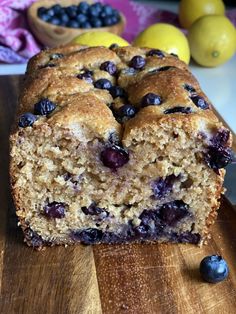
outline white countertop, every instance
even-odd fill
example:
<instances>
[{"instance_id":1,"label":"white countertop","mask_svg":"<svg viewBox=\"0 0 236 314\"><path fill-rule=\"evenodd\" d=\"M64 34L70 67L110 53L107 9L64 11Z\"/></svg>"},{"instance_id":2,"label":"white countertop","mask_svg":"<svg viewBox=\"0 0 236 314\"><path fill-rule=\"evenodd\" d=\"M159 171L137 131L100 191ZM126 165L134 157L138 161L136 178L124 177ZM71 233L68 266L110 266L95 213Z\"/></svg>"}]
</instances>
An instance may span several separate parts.
<instances>
[{"instance_id":1,"label":"white countertop","mask_svg":"<svg viewBox=\"0 0 236 314\"><path fill-rule=\"evenodd\" d=\"M214 68L204 68L192 63L190 66L193 73L199 81L201 86L203 90L212 102L216 109L233 131L236 134L236 54L234 57L222 66ZM0 75L19 74L24 74L26 66L24 63L20 65L0 65ZM175 12L177 11L177 4L167 1L157 1L156 4L159 8L171 10ZM155 4L151 0L150 3ZM147 3L150 1L144 1Z\"/></svg>"}]
</instances>

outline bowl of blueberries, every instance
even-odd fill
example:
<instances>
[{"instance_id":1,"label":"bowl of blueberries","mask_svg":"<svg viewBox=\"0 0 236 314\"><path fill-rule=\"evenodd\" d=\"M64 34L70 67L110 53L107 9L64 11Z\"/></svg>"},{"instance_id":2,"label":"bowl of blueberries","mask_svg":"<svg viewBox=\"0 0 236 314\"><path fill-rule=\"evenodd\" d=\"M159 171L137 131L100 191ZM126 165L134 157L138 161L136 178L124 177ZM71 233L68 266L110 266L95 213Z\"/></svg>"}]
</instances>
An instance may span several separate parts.
<instances>
[{"instance_id":1,"label":"bowl of blueberries","mask_svg":"<svg viewBox=\"0 0 236 314\"><path fill-rule=\"evenodd\" d=\"M74 38L82 33L93 30L100 31L98 30L111 32L118 35L121 35L125 27L126 22L123 14L109 5L91 1L67 0L56 1L52 0L41 0L33 3L29 8L27 13L29 25L34 34L41 43L48 47L53 47L71 42Z\"/></svg>"}]
</instances>

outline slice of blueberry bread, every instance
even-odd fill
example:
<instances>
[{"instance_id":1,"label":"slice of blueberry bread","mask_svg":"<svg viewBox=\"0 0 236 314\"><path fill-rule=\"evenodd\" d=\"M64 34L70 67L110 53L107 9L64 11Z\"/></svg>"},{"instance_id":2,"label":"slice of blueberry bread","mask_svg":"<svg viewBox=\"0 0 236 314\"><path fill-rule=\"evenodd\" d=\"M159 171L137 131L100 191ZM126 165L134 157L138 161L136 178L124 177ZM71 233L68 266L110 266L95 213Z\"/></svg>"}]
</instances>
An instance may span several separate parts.
<instances>
[{"instance_id":1,"label":"slice of blueberry bread","mask_svg":"<svg viewBox=\"0 0 236 314\"><path fill-rule=\"evenodd\" d=\"M88 244L101 243L121 243L135 241L176 242L202 244L209 236L209 227L215 220L221 194L226 165L231 162L231 134L218 120L212 111L210 102L185 64L176 57L158 50L129 47L121 48L114 45L109 49L102 47L89 48L74 45L43 51L29 61L24 89L21 94L16 126L11 136L11 163L10 167L12 190L19 222L23 230L27 244L39 249L46 245L82 243Z\"/></svg>"}]
</instances>

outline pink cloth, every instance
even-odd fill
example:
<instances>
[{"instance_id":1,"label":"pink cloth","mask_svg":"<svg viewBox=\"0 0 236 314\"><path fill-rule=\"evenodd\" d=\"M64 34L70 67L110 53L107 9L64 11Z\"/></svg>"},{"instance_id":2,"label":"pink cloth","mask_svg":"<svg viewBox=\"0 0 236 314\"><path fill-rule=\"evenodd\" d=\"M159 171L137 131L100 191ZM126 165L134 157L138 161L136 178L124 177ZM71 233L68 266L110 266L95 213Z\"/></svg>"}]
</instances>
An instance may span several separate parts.
<instances>
[{"instance_id":1,"label":"pink cloth","mask_svg":"<svg viewBox=\"0 0 236 314\"><path fill-rule=\"evenodd\" d=\"M25 16L25 10L36 0L0 0L0 61L10 63L19 63L26 62L28 58L29 58L40 51L40 47L33 35L32 35L28 29L27 22Z\"/></svg>"},{"instance_id":2,"label":"pink cloth","mask_svg":"<svg viewBox=\"0 0 236 314\"><path fill-rule=\"evenodd\" d=\"M0 62L11 63L24 63L35 54L40 51L41 47L35 38L31 33L27 24L25 13L26 9L37 0L0 0ZM100 0L100 2L109 4L122 12L126 17L127 23L125 31L123 35L124 38L131 42L137 35L140 32L150 25L159 22L167 22L180 27L177 14L167 11L159 10L153 4L142 4L137 2L126 0ZM236 9L232 9L226 13L236 27Z\"/></svg>"}]
</instances>

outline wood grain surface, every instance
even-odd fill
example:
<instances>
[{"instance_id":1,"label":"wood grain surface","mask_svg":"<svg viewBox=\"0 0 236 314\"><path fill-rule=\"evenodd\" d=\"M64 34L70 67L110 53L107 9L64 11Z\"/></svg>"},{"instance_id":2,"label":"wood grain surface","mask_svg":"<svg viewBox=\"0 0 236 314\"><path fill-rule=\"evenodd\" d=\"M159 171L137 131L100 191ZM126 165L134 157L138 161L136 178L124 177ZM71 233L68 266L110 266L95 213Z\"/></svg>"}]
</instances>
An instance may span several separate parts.
<instances>
[{"instance_id":1,"label":"wood grain surface","mask_svg":"<svg viewBox=\"0 0 236 314\"><path fill-rule=\"evenodd\" d=\"M21 231L17 226L17 222L10 196L8 180L8 140L10 125L13 121L20 81L19 77L0 77L0 201L1 205L0 218L0 314L7 314L55 314L98 314L102 313L109 314L123 313L136 314L178 314L195 313L234 314L236 310L236 213L224 198L218 219L212 230L212 239L207 246L200 248L190 245L167 245L141 244L86 247L81 245L66 248L62 247L55 247L39 253L24 245ZM220 254L228 261L230 272L228 279L216 285L205 283L201 280L198 269L201 260L205 255Z\"/></svg>"}]
</instances>

